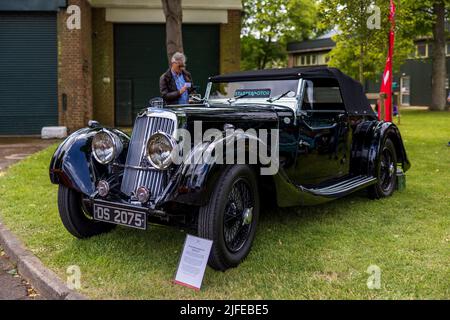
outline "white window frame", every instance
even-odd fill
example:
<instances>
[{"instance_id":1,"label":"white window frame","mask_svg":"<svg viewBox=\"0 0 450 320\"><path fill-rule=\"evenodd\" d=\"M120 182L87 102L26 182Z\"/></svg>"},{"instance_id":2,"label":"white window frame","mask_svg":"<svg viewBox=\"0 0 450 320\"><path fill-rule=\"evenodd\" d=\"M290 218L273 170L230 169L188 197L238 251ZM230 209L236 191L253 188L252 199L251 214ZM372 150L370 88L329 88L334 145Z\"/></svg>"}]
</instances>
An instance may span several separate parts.
<instances>
[{"instance_id":1,"label":"white window frame","mask_svg":"<svg viewBox=\"0 0 450 320\"><path fill-rule=\"evenodd\" d=\"M400 79L400 105L403 106L410 106L411 92L411 76L402 76ZM404 83L405 80L408 80L409 84L407 93L403 93L402 90ZM409 97L409 103L405 104L403 100L405 95Z\"/></svg>"},{"instance_id":2,"label":"white window frame","mask_svg":"<svg viewBox=\"0 0 450 320\"><path fill-rule=\"evenodd\" d=\"M321 59L325 61L325 55L317 53L311 53L307 54L301 54L296 56L295 60L295 64L298 66L316 66L321 64ZM323 57L323 58L320 57L324 56Z\"/></svg>"},{"instance_id":3,"label":"white window frame","mask_svg":"<svg viewBox=\"0 0 450 320\"><path fill-rule=\"evenodd\" d=\"M422 59L430 57L428 55L428 43L422 43L420 44L416 44L416 52L415 57L418 59ZM424 45L425 47L425 54L424 56L420 56L419 53L419 46L421 46Z\"/></svg>"}]
</instances>

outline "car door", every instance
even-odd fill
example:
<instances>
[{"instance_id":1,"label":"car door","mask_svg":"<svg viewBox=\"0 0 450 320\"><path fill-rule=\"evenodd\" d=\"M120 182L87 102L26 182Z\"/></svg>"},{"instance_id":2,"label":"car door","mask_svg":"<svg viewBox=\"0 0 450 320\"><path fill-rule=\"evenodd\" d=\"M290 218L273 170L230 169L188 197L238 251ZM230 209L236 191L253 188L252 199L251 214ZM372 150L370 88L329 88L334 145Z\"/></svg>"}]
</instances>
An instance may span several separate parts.
<instances>
[{"instance_id":1,"label":"car door","mask_svg":"<svg viewBox=\"0 0 450 320\"><path fill-rule=\"evenodd\" d=\"M335 79L315 79L313 80L306 80L301 101L299 121L298 149L297 156L292 178L297 184L317 186L340 178L348 174L351 141L351 137L348 118L343 102L338 83Z\"/></svg>"}]
</instances>

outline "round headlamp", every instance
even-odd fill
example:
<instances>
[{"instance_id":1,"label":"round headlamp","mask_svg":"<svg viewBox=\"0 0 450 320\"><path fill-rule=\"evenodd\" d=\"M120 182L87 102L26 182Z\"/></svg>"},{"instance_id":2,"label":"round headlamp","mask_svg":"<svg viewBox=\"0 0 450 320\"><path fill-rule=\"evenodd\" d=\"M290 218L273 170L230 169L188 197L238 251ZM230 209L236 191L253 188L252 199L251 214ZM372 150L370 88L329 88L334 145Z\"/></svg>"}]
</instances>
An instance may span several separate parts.
<instances>
[{"instance_id":1,"label":"round headlamp","mask_svg":"<svg viewBox=\"0 0 450 320\"><path fill-rule=\"evenodd\" d=\"M150 163L156 168L160 170L166 169L171 165L173 161L172 156L172 152L176 146L176 142L174 138L167 134L163 132L157 132L150 137L147 143L147 156Z\"/></svg>"},{"instance_id":2,"label":"round headlamp","mask_svg":"<svg viewBox=\"0 0 450 320\"><path fill-rule=\"evenodd\" d=\"M107 164L111 162L117 158L120 154L122 150L123 146L121 141L119 137L107 130L104 129L95 134L92 143L92 152L94 157L99 163L103 164Z\"/></svg>"}]
</instances>

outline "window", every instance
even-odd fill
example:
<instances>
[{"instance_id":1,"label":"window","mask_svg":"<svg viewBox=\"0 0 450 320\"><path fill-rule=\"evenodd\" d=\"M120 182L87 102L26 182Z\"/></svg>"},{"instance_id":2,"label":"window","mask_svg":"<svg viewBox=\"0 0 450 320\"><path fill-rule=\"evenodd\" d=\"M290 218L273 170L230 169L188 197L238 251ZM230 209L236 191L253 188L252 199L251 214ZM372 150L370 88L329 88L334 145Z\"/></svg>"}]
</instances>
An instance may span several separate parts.
<instances>
[{"instance_id":1,"label":"window","mask_svg":"<svg viewBox=\"0 0 450 320\"><path fill-rule=\"evenodd\" d=\"M297 56L296 61L297 66L310 66L324 64L323 61L325 60L324 55L318 54L306 54L308 55L303 55Z\"/></svg>"},{"instance_id":2,"label":"window","mask_svg":"<svg viewBox=\"0 0 450 320\"><path fill-rule=\"evenodd\" d=\"M450 43L449 41L446 45L446 55L449 56L450 56Z\"/></svg>"},{"instance_id":3,"label":"window","mask_svg":"<svg viewBox=\"0 0 450 320\"><path fill-rule=\"evenodd\" d=\"M409 76L405 76L400 78L400 104L403 105L410 105L410 89L411 79Z\"/></svg>"},{"instance_id":4,"label":"window","mask_svg":"<svg viewBox=\"0 0 450 320\"><path fill-rule=\"evenodd\" d=\"M317 64L320 65L324 65L325 63L325 56L324 54L321 54L317 55Z\"/></svg>"},{"instance_id":5,"label":"window","mask_svg":"<svg viewBox=\"0 0 450 320\"><path fill-rule=\"evenodd\" d=\"M336 80L332 79L316 79L314 80L306 80L306 85L304 94L303 99L302 110L329 111L340 111L344 110L344 106L339 85Z\"/></svg>"},{"instance_id":6,"label":"window","mask_svg":"<svg viewBox=\"0 0 450 320\"><path fill-rule=\"evenodd\" d=\"M426 58L427 56L427 44L425 43L420 43L422 44L417 44L416 51L416 57L419 58Z\"/></svg>"},{"instance_id":7,"label":"window","mask_svg":"<svg viewBox=\"0 0 450 320\"><path fill-rule=\"evenodd\" d=\"M311 57L312 56L308 55L306 56L305 57L305 65L310 65L311 64L310 60L311 62Z\"/></svg>"}]
</instances>

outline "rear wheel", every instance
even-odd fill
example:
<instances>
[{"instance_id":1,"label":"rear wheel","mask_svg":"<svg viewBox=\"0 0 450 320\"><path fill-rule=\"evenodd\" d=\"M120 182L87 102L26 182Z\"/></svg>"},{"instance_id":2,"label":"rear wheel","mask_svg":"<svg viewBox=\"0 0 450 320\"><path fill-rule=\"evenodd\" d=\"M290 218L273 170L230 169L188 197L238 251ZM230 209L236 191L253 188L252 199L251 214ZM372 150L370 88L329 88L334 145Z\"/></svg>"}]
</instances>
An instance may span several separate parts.
<instances>
[{"instance_id":1,"label":"rear wheel","mask_svg":"<svg viewBox=\"0 0 450 320\"><path fill-rule=\"evenodd\" d=\"M397 158L396 154L395 147L392 141L388 138L385 142L382 149L377 166L377 183L373 185L368 189L369 196L374 199L378 199L391 196L395 190L397 181L396 179L397 163Z\"/></svg>"},{"instance_id":2,"label":"rear wheel","mask_svg":"<svg viewBox=\"0 0 450 320\"><path fill-rule=\"evenodd\" d=\"M82 204L82 198L81 194L60 184L58 194L58 206L60 217L66 229L74 236L81 239L90 237L111 231L116 225L93 220L92 215Z\"/></svg>"},{"instance_id":3,"label":"rear wheel","mask_svg":"<svg viewBox=\"0 0 450 320\"><path fill-rule=\"evenodd\" d=\"M208 263L213 269L224 271L230 268L238 266L246 257L250 251L255 235L257 222L259 215L259 199L257 189L257 183L255 174L250 167L243 165L238 165L226 168L219 179L219 183L215 186L208 204L201 208L199 212L198 231L199 236L213 241L211 252Z\"/></svg>"}]
</instances>

